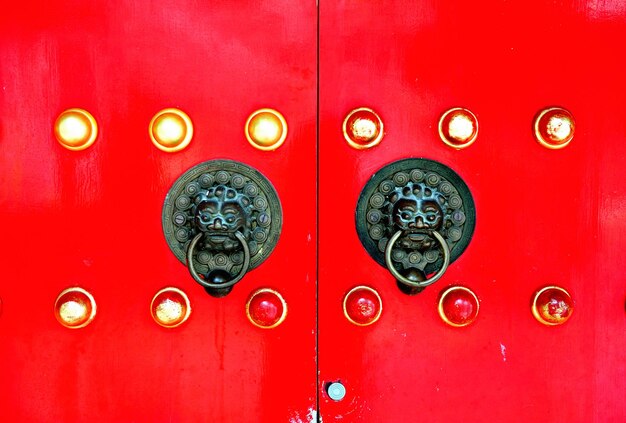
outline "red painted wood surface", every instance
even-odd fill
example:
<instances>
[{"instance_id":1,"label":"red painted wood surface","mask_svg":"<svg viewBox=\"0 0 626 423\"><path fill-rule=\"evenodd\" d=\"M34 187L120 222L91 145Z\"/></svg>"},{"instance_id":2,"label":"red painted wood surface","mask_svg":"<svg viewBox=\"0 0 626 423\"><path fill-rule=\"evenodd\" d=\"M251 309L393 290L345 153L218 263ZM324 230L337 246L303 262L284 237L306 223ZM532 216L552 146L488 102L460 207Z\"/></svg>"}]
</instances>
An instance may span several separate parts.
<instances>
[{"instance_id":1,"label":"red painted wood surface","mask_svg":"<svg viewBox=\"0 0 626 423\"><path fill-rule=\"evenodd\" d=\"M6 4L0 17L0 221L2 237L0 296L0 422L166 422L305 421L316 409L315 318L315 257L316 5L271 1L202 2L177 0L152 2L116 1L29 1ZM281 238L271 258L244 278L227 298L210 298L169 250L161 230L162 203L169 188L184 171L197 163L216 158L236 159L256 168L274 184L282 202L284 222ZM154 114L165 107L177 107L188 113L194 124L194 137L186 151L170 154L155 149L148 135L148 124ZM53 137L53 124L59 113L70 107L83 107L95 116L101 130L93 147L81 152L67 151ZM273 153L253 149L244 137L244 125L249 114L262 107L274 107L286 117L290 129L285 144ZM99 309L93 322L83 329L69 330L58 324L52 312L56 296L68 286L80 286L93 293ZM257 328L247 320L244 307L250 294L262 286L279 290L290 307L285 323L270 331ZM188 321L176 329L164 329L150 318L151 298L164 286L177 286L190 296L192 312Z\"/></svg>"},{"instance_id":2,"label":"red painted wood surface","mask_svg":"<svg viewBox=\"0 0 626 423\"><path fill-rule=\"evenodd\" d=\"M626 232L626 191L623 164L626 155L625 57L621 48L626 32L626 7L621 1L536 1L522 2L493 1L473 2L409 1L383 2L342 1L320 3L319 344L320 383L340 380L348 390L344 400L336 403L322 393L319 412L324 422L529 422L533 421L626 422L626 321L624 313L625 285L622 269ZM372 260L360 244L355 230L354 213L360 190L379 167L405 157L427 157L453 167L467 183L476 201L477 224L472 243L441 280L417 296L402 295L388 272ZM557 105L572 111L578 127L572 143L560 151L547 150L533 139L532 120L542 108ZM341 135L342 121L350 110L363 106L374 108L384 121L385 136L377 148L361 151L350 148ZM480 311L475 323L461 329L448 326L437 316L438 295L445 287L458 284L471 288L480 298ZM532 317L530 305L536 289L553 284L569 289L576 307L568 323L557 327L542 326ZM467 107L479 118L478 140L469 148L457 151L444 145L437 133L438 118L451 107ZM342 313L342 297L354 286L364 284L380 291L384 313L376 324L361 328L349 323Z\"/></svg>"},{"instance_id":3,"label":"red painted wood surface","mask_svg":"<svg viewBox=\"0 0 626 423\"><path fill-rule=\"evenodd\" d=\"M181 422L314 421L317 409L323 421L364 422L538 421L625 422L626 378L623 258L626 200L622 162L626 156L624 55L621 47L626 31L626 7L619 0L510 3L502 0L475 2L400 1L380 3L355 1L321 2L258 1L225 2L162 1L156 2L21 2L5 7L0 19L0 223L4 244L0 261L0 421ZM175 179L190 166L213 158L237 159L260 170L274 183L283 204L284 224L280 242L268 261L250 273L225 299L208 297L170 252L161 233L160 215L164 196ZM400 293L388 272L373 261L358 242L353 215L362 186L379 167L405 157L427 157L453 167L471 187L477 209L477 228L469 248L440 281L415 297ZM148 139L148 122L164 107L179 107L190 115L196 132L189 148L173 155L157 150ZM101 131L94 145L81 153L65 150L54 139L52 126L59 113L70 107L83 107L94 115ZM242 130L250 112L270 106L284 114L290 127L286 143L275 152L256 151L246 141ZM543 108L558 105L571 110L578 126L573 142L561 151L546 150L533 139L532 118ZM81 286L94 294L99 310L91 325L74 331L61 327L52 315L55 297L68 286ZM374 108L384 120L385 136L379 146L365 151L352 150L343 139L340 126L347 112L362 105ZM436 312L439 293L451 285L468 286L480 297L480 311L475 322L459 329L445 325ZM554 284L566 288L574 299L574 315L560 327L541 326L530 313L531 297L540 287ZM476 143L456 152L439 141L436 123L443 112L459 105L475 113L481 126ZM176 329L164 329L151 320L149 307L152 296L165 286L176 286L189 294L193 311L188 321ZM253 327L245 316L248 295L265 286L282 293L290 308L285 322L271 331ZM356 285L372 286L382 295L383 316L371 326L354 326L342 315L343 296ZM348 392L341 402L330 401L323 386L341 380Z\"/></svg>"}]
</instances>

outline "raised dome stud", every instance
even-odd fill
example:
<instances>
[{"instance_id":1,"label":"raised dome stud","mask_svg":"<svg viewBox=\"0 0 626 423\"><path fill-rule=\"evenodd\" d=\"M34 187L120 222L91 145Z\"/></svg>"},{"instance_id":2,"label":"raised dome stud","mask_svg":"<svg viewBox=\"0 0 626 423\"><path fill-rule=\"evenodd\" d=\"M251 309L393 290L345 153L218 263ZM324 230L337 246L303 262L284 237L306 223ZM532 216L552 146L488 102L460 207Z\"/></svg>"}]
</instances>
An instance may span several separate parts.
<instances>
[{"instance_id":1,"label":"raised dome stud","mask_svg":"<svg viewBox=\"0 0 626 423\"><path fill-rule=\"evenodd\" d=\"M476 141L478 133L478 121L476 116L468 109L457 107L446 111L440 118L438 126L438 130L441 140L447 145L456 149L461 149L469 147Z\"/></svg>"},{"instance_id":2,"label":"raised dome stud","mask_svg":"<svg viewBox=\"0 0 626 423\"><path fill-rule=\"evenodd\" d=\"M345 296L343 302L343 312L348 321L357 326L368 326L378 321L382 313L382 301L380 296L376 290L367 286L357 286L349 291Z\"/></svg>"},{"instance_id":3,"label":"raised dome stud","mask_svg":"<svg viewBox=\"0 0 626 423\"><path fill-rule=\"evenodd\" d=\"M78 151L86 149L94 143L98 134L98 125L93 115L84 109L76 108L64 110L57 118L54 125L54 134L58 142L64 147L73 151Z\"/></svg>"},{"instance_id":4,"label":"raised dome stud","mask_svg":"<svg viewBox=\"0 0 626 423\"><path fill-rule=\"evenodd\" d=\"M446 324L455 327L464 327L474 322L478 315L479 309L479 302L478 298L474 292L468 288L460 286L452 286L443 291L440 297L438 308L439 315Z\"/></svg>"},{"instance_id":5,"label":"raised dome stud","mask_svg":"<svg viewBox=\"0 0 626 423\"><path fill-rule=\"evenodd\" d=\"M547 286L536 292L534 296L531 308L532 313L536 320L541 323L548 326L554 326L564 324L571 316L574 308L574 304L571 296L568 291L563 288L556 286Z\"/></svg>"},{"instance_id":6,"label":"raised dome stud","mask_svg":"<svg viewBox=\"0 0 626 423\"><path fill-rule=\"evenodd\" d=\"M269 288L262 288L254 292L250 297L246 305L246 314L251 323L259 328L270 329L277 327L285 320L287 313L287 304L281 294L274 290Z\"/></svg>"},{"instance_id":7,"label":"raised dome stud","mask_svg":"<svg viewBox=\"0 0 626 423\"><path fill-rule=\"evenodd\" d=\"M65 327L72 329L82 328L90 324L96 314L96 305L94 297L90 293L84 289L79 287L72 287L61 292L55 301L54 310L55 317L59 323Z\"/></svg>"},{"instance_id":8,"label":"raised dome stud","mask_svg":"<svg viewBox=\"0 0 626 423\"><path fill-rule=\"evenodd\" d=\"M534 132L536 140L543 146L549 149L560 149L565 147L573 140L575 129L575 122L572 114L564 108L558 107L552 107L542 110L536 117L534 123Z\"/></svg>"},{"instance_id":9,"label":"raised dome stud","mask_svg":"<svg viewBox=\"0 0 626 423\"><path fill-rule=\"evenodd\" d=\"M380 143L384 135L384 129L382 120L378 114L371 109L366 107L363 107L352 110L346 117L343 123L343 134L345 139L350 146L356 149L361 150L372 148Z\"/></svg>"},{"instance_id":10,"label":"raised dome stud","mask_svg":"<svg viewBox=\"0 0 626 423\"><path fill-rule=\"evenodd\" d=\"M174 108L166 108L155 114L149 125L149 135L154 145L159 149L166 152L176 152L185 149L190 143L193 137L193 125L189 116L181 110Z\"/></svg>"},{"instance_id":11,"label":"raised dome stud","mask_svg":"<svg viewBox=\"0 0 626 423\"><path fill-rule=\"evenodd\" d=\"M287 134L287 123L283 115L276 110L269 108L263 108L252 113L248 118L245 125L245 135L250 145L257 149L265 151L269 151L277 149L285 142Z\"/></svg>"},{"instance_id":12,"label":"raised dome stud","mask_svg":"<svg viewBox=\"0 0 626 423\"><path fill-rule=\"evenodd\" d=\"M157 292L153 298L150 307L151 314L156 323L166 328L174 328L180 326L189 318L191 311L191 306L188 296L180 289L173 287L167 287Z\"/></svg>"}]
</instances>

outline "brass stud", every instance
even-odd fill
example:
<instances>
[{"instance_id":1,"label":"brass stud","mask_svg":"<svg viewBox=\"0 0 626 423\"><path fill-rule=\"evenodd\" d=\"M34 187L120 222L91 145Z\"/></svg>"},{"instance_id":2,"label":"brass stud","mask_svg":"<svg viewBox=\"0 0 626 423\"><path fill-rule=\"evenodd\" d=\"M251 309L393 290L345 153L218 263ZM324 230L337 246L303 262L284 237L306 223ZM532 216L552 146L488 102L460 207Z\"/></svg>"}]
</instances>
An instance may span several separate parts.
<instances>
[{"instance_id":1,"label":"brass stud","mask_svg":"<svg viewBox=\"0 0 626 423\"><path fill-rule=\"evenodd\" d=\"M343 305L343 313L347 320L353 324L359 326L368 326L376 322L380 319L382 312L382 300L378 292L374 288L362 285L353 288L344 296Z\"/></svg>"},{"instance_id":2,"label":"brass stud","mask_svg":"<svg viewBox=\"0 0 626 423\"><path fill-rule=\"evenodd\" d=\"M261 288L251 294L246 304L246 314L250 322L257 327L264 329L271 329L277 327L285 320L287 313L287 304L281 294L275 290L268 288Z\"/></svg>"},{"instance_id":3,"label":"brass stud","mask_svg":"<svg viewBox=\"0 0 626 423\"><path fill-rule=\"evenodd\" d=\"M380 143L384 135L384 126L382 120L378 114L371 109L366 107L363 107L352 110L344 119L342 128L345 139L351 147L361 150L372 148Z\"/></svg>"},{"instance_id":4,"label":"brass stud","mask_svg":"<svg viewBox=\"0 0 626 423\"><path fill-rule=\"evenodd\" d=\"M73 287L63 290L56 299L54 308L55 316L59 323L67 328L74 329L82 328L88 325L94 318L96 314L96 304L93 296L87 291L79 287Z\"/></svg>"},{"instance_id":5,"label":"brass stud","mask_svg":"<svg viewBox=\"0 0 626 423\"><path fill-rule=\"evenodd\" d=\"M188 296L180 289L173 287L167 287L157 292L151 302L150 308L151 314L156 323L166 328L173 328L181 325L189 318L191 311L191 306Z\"/></svg>"},{"instance_id":6,"label":"brass stud","mask_svg":"<svg viewBox=\"0 0 626 423\"><path fill-rule=\"evenodd\" d=\"M542 146L551 149L561 149L568 145L573 140L575 129L575 124L573 116L570 112L565 109L558 107L546 108L538 114L534 122L534 133L537 140Z\"/></svg>"},{"instance_id":7,"label":"brass stud","mask_svg":"<svg viewBox=\"0 0 626 423\"><path fill-rule=\"evenodd\" d=\"M155 114L150 123L149 128L149 135L154 145L159 149L166 152L176 152L184 149L189 145L193 136L193 125L189 116L184 112L175 108L168 108L162 110Z\"/></svg>"},{"instance_id":8,"label":"brass stud","mask_svg":"<svg viewBox=\"0 0 626 423\"><path fill-rule=\"evenodd\" d=\"M468 288L461 286L452 286L443 291L440 297L438 307L438 312L442 320L447 324L454 327L464 327L474 322L478 315L480 304L478 298L474 292Z\"/></svg>"},{"instance_id":9,"label":"brass stud","mask_svg":"<svg viewBox=\"0 0 626 423\"><path fill-rule=\"evenodd\" d=\"M273 109L268 108L264 108L256 111L249 116L245 125L245 135L249 143L255 148L265 151L269 151L277 149L285 142L287 135L287 123L283 115L279 112Z\"/></svg>"},{"instance_id":10,"label":"brass stud","mask_svg":"<svg viewBox=\"0 0 626 423\"><path fill-rule=\"evenodd\" d=\"M468 109L456 107L449 110L444 113L439 120L438 129L441 140L447 145L456 149L461 149L466 148L473 144L477 138L478 132L478 124L477 117Z\"/></svg>"},{"instance_id":11,"label":"brass stud","mask_svg":"<svg viewBox=\"0 0 626 423\"><path fill-rule=\"evenodd\" d=\"M88 111L78 108L71 108L61 113L56 120L54 126L54 133L56 138L61 145L66 148L73 151L78 151L83 150L91 146L96 140L98 133L98 128L96 120Z\"/></svg>"},{"instance_id":12,"label":"brass stud","mask_svg":"<svg viewBox=\"0 0 626 423\"><path fill-rule=\"evenodd\" d=\"M548 326L554 326L563 324L570 318L573 311L574 306L572 298L568 291L563 288L556 286L547 286L535 293L532 304L531 311L536 320L541 323Z\"/></svg>"}]
</instances>

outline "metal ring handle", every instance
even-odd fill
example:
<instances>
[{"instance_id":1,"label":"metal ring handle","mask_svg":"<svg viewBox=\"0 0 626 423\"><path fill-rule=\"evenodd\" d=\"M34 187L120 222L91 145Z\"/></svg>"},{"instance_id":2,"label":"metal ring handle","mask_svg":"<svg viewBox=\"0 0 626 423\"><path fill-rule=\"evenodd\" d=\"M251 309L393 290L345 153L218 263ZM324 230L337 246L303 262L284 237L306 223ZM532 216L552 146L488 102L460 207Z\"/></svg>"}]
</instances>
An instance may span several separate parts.
<instances>
[{"instance_id":1,"label":"metal ring handle","mask_svg":"<svg viewBox=\"0 0 626 423\"><path fill-rule=\"evenodd\" d=\"M430 278L424 281L411 281L398 272L393 265L391 257L393 246L402 234L404 231L397 231L390 239L385 250L385 262L388 269L393 276L400 282L409 286L422 288L431 285L441 278L447 269L450 263L450 250L443 236L436 231L432 231L432 234L436 240L440 243L443 253L443 264L440 270Z\"/></svg>"},{"instance_id":2,"label":"metal ring handle","mask_svg":"<svg viewBox=\"0 0 626 423\"><path fill-rule=\"evenodd\" d=\"M193 252L197 243L204 234L202 231L193 238L188 247L186 256L188 269L193 279L201 285L207 288L224 288L231 287L242 279L248 271L250 263L250 251L246 240L242 233L238 231L234 234L241 244L244 252L244 261L239 274L227 282L218 284L209 282L200 277L194 268L193 261Z\"/></svg>"}]
</instances>

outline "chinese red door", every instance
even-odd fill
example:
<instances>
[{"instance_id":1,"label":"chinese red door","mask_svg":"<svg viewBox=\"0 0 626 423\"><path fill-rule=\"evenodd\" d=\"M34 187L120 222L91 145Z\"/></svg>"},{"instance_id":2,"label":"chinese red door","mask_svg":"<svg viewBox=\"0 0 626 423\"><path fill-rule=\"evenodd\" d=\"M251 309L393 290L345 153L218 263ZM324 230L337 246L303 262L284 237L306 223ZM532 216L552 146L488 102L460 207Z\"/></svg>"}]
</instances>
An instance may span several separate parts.
<instances>
[{"instance_id":1,"label":"chinese red door","mask_svg":"<svg viewBox=\"0 0 626 423\"><path fill-rule=\"evenodd\" d=\"M618 1L505 2L350 2L227 1L215 2L24 2L7 7L0 20L0 209L4 242L0 290L0 421L206 422L414 422L567 420L575 423L626 421L626 331L624 281L621 273L626 195L622 165L626 149L622 40L626 31L626 8Z\"/></svg>"}]
</instances>

